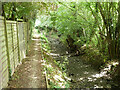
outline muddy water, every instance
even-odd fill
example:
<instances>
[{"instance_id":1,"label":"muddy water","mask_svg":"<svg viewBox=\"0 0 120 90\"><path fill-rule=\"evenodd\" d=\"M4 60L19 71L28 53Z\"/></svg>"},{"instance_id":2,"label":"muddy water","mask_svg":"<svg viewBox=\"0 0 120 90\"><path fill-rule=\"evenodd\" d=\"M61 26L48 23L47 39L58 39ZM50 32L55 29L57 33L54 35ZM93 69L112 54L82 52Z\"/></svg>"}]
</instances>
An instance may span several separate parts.
<instances>
[{"instance_id":1,"label":"muddy water","mask_svg":"<svg viewBox=\"0 0 120 90\"><path fill-rule=\"evenodd\" d=\"M72 54L70 53L68 53L68 51L67 47L60 42L59 39L56 39L49 36L50 37L47 37L50 43L51 49L51 51L52 49L51 54L56 61L58 62L65 63L66 61L65 67L66 67L65 71L67 74L67 76L71 78L70 83L71 81L71 87L74 88L109 88L111 87L110 83L107 79L103 78L106 76L102 73L101 73L93 68L89 65L84 63L84 60L81 59L81 56L74 56L72 52Z\"/></svg>"}]
</instances>

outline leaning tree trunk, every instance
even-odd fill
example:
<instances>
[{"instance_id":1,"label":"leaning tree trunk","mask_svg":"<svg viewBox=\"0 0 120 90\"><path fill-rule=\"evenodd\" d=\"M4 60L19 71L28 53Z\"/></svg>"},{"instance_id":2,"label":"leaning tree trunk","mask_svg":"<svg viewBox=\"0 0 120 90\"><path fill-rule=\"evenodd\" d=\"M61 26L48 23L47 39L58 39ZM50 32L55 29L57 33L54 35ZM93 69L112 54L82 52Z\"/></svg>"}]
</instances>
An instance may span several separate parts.
<instances>
[{"instance_id":1,"label":"leaning tree trunk","mask_svg":"<svg viewBox=\"0 0 120 90\"><path fill-rule=\"evenodd\" d=\"M120 50L119 46L120 42L119 44L120 40L119 41L120 37L120 1L118 4L119 8L118 6L118 20L116 24L115 35L115 53L117 58L119 58L120 57L119 53L120 55Z\"/></svg>"},{"instance_id":2,"label":"leaning tree trunk","mask_svg":"<svg viewBox=\"0 0 120 90\"><path fill-rule=\"evenodd\" d=\"M75 40L74 42L73 37L72 39L70 35L67 35L67 39L66 39L68 46L68 47L70 51L71 52L72 52L76 51L77 47L78 46L74 45Z\"/></svg>"}]
</instances>

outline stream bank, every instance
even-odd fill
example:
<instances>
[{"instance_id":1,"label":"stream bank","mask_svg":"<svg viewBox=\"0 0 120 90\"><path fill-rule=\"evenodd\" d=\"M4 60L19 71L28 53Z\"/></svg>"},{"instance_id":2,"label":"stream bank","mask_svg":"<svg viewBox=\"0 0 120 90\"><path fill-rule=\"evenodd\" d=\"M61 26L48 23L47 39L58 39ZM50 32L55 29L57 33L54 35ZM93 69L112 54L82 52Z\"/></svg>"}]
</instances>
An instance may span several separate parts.
<instances>
[{"instance_id":1,"label":"stream bank","mask_svg":"<svg viewBox=\"0 0 120 90\"><path fill-rule=\"evenodd\" d=\"M49 42L49 44L51 49L50 50L50 54L48 55L52 56L53 60L56 60L54 61L58 63L57 64L61 69L63 73L66 73L66 75L69 79L68 80L70 84L70 88L111 88L111 85L112 81L108 80L109 79L105 77L108 77L105 72L101 72L93 68L91 65L87 64L86 64L80 54L80 56L75 56L74 53L69 53L67 47L62 43L61 42L59 39L59 37L55 38L55 37L49 35L49 37L47 34L47 38Z\"/></svg>"}]
</instances>

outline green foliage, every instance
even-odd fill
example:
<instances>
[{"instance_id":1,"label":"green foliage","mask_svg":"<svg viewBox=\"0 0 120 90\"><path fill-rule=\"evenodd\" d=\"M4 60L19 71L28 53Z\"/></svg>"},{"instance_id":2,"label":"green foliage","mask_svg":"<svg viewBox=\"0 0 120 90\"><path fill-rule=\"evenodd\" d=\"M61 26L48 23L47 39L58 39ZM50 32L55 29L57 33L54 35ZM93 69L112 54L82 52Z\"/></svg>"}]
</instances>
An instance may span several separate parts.
<instances>
[{"instance_id":1,"label":"green foliage","mask_svg":"<svg viewBox=\"0 0 120 90\"><path fill-rule=\"evenodd\" d=\"M44 40L48 43L49 42L45 35L41 35L41 39Z\"/></svg>"},{"instance_id":2,"label":"green foliage","mask_svg":"<svg viewBox=\"0 0 120 90\"><path fill-rule=\"evenodd\" d=\"M57 62L55 62L55 60L48 54L46 53L50 53L50 49L47 49L48 46L49 48L49 43L47 38L44 34L40 36L41 41L42 55L43 60L45 60L44 66L45 68L46 73L48 77L48 81L49 87L53 89L53 88L57 89L62 88L69 88L69 84L68 81L65 80L66 74L62 72L62 69L66 67L65 66L64 64L61 64ZM44 51L44 48L48 50L46 51ZM57 66L56 63L57 64L59 65ZM60 66L60 67L61 68L57 67ZM43 32L45 32L44 30Z\"/></svg>"},{"instance_id":3,"label":"green foliage","mask_svg":"<svg viewBox=\"0 0 120 90\"><path fill-rule=\"evenodd\" d=\"M58 35L61 35L61 40L65 43L66 43L66 39L68 39L68 34L74 40L73 45L77 45L79 47L85 44L89 44L96 48L105 54L107 54L108 55L110 59L115 58L119 58L120 54L119 44L120 39L119 35L119 31L120 23L119 25L120 15L120 2L106 2L102 3L96 2L79 2L81 3L75 2L61 2L51 3L37 2L31 3L33 2L26 2L22 3L18 2L16 3L11 2L7 3L4 3L4 9L6 18L9 19L15 20L16 19L23 19L24 21L28 21L32 27L35 25L35 21L37 17L38 14L41 22L40 25L42 27L46 27L44 29L56 31ZM49 27L53 29L48 29L47 27Z\"/></svg>"},{"instance_id":4,"label":"green foliage","mask_svg":"<svg viewBox=\"0 0 120 90\"><path fill-rule=\"evenodd\" d=\"M94 65L98 64L97 66L99 67L109 59L120 58L120 29L119 31L120 25L120 2L79 2L81 3L75 2L66 2L46 3L42 2L38 3L26 3L28 2L20 3L14 3L8 2L10 3L4 3L4 9L6 18L14 20L15 19L23 19L24 21L28 21L31 27L35 26L35 21L37 17L38 14L38 18L41 22L40 21L40 25L37 26L37 29L49 31L56 31L57 35L61 35L60 40L66 44L70 44L67 41L69 35L73 40L72 44L77 46L79 50L85 43L88 51L86 51L89 58L88 62L90 62ZM48 50L50 49L48 43L49 43L44 34L41 38L44 42L41 46L45 48ZM65 69L64 65L68 62L66 62L63 64L57 63L58 65L61 69ZM92 47L93 49L92 53L90 48L90 46L91 48Z\"/></svg>"},{"instance_id":5,"label":"green foliage","mask_svg":"<svg viewBox=\"0 0 120 90\"><path fill-rule=\"evenodd\" d=\"M38 3L32 3L28 2L30 3L26 2L22 3L18 2L14 3L16 2L9 2L7 3L3 3L4 7L4 11L7 19L13 19L13 16L18 19L25 19L23 20L28 21L28 19L31 20L29 19L34 20L35 20L37 12L37 11L39 8L38 4L39 5Z\"/></svg>"},{"instance_id":6,"label":"green foliage","mask_svg":"<svg viewBox=\"0 0 120 90\"><path fill-rule=\"evenodd\" d=\"M48 11L47 9L47 13L50 14L45 16L49 17L48 23L46 23L46 26L49 26L55 28L57 31L58 35L61 35L60 39L65 43L66 43L66 39L68 39L68 34L74 40L73 44L78 46L79 47L85 44L88 44L92 46L93 47L95 47L104 54L109 56L110 59L119 57L119 32L118 28L120 27L119 25L119 21L120 15L119 17L120 4L116 2L106 2L102 3L96 2L79 2L81 3L73 2L59 2L54 4L58 5L58 6L57 10L52 10ZM43 19L44 21L46 20L44 19Z\"/></svg>"},{"instance_id":7,"label":"green foliage","mask_svg":"<svg viewBox=\"0 0 120 90\"><path fill-rule=\"evenodd\" d=\"M60 40L66 44L70 44L65 40L69 38L68 36L70 36L73 40L72 44L78 46L76 47L80 47L85 44L87 45L86 49L87 54L84 54L89 57L85 60L93 65L91 66L93 66L98 69L109 60L117 58L117 59L120 58L120 29L119 31L120 25L120 2L101 2L103 3L97 2L83 2L79 3L71 2L58 2L58 6L57 10L48 11L49 13L49 19L48 21L49 23L45 25L56 29L57 30L57 34L60 35ZM56 62L56 63L61 69L65 69L65 66L66 62L63 64L59 63L61 62Z\"/></svg>"},{"instance_id":8,"label":"green foliage","mask_svg":"<svg viewBox=\"0 0 120 90\"><path fill-rule=\"evenodd\" d=\"M13 69L9 68L9 80L12 80L12 76L11 73L12 75L12 70Z\"/></svg>"},{"instance_id":9,"label":"green foliage","mask_svg":"<svg viewBox=\"0 0 120 90\"><path fill-rule=\"evenodd\" d=\"M45 35L44 34L40 36L42 42L43 42L45 43L41 43L41 47L44 48L43 51L50 52L49 50L50 50L49 42Z\"/></svg>"},{"instance_id":10,"label":"green foliage","mask_svg":"<svg viewBox=\"0 0 120 90\"><path fill-rule=\"evenodd\" d=\"M98 52L100 51L95 48L92 48L90 47L84 51L87 53L82 56L85 58L83 58L85 62L91 64L91 66L98 70L99 70L103 67L106 62L107 64L108 58L108 57L104 55L100 52Z\"/></svg>"}]
</instances>

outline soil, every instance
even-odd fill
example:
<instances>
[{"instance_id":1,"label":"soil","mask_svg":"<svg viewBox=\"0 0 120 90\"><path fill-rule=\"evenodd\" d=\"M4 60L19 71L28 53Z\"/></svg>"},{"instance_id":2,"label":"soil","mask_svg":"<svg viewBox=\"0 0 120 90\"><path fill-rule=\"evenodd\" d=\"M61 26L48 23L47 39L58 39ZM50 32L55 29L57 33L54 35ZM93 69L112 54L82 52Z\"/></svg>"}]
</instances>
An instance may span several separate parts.
<instances>
[{"instance_id":1,"label":"soil","mask_svg":"<svg viewBox=\"0 0 120 90\"><path fill-rule=\"evenodd\" d=\"M42 65L41 53L40 48L40 39L38 38L34 39L33 39L31 43L29 51L27 57L25 58L20 66L18 66L15 72L12 77L12 80L10 81L9 82L8 88L46 88L46 84L45 75L43 74L44 70L43 66Z\"/></svg>"},{"instance_id":2,"label":"soil","mask_svg":"<svg viewBox=\"0 0 120 90\"><path fill-rule=\"evenodd\" d=\"M70 83L71 81L70 87L73 88L111 88L111 81L110 81L105 77L109 77L104 74L104 72L96 71L98 70L94 69L91 65L85 63L83 59L82 60L81 56L82 55L78 56L73 55L76 53L71 53L67 52L69 51L67 47L65 46L67 45L62 44L59 39L60 38L54 38L51 36L47 36L49 43L50 41L51 50L51 54L52 56L56 61L64 64L65 59L68 63L65 66L66 70L65 71L68 77L71 78Z\"/></svg>"}]
</instances>

